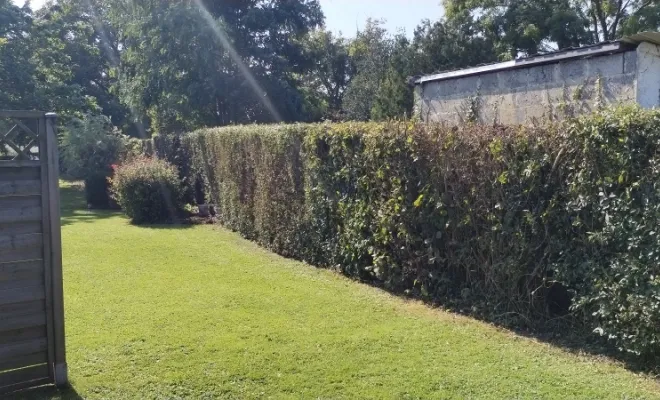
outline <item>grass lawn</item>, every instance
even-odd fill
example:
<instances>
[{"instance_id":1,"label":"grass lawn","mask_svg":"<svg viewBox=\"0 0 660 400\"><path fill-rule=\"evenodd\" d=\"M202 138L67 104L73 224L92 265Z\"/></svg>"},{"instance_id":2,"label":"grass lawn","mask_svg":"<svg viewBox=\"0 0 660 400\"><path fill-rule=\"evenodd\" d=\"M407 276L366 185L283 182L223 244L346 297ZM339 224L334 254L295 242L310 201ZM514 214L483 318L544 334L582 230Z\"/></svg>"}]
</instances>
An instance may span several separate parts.
<instances>
[{"instance_id":1,"label":"grass lawn","mask_svg":"<svg viewBox=\"0 0 660 400\"><path fill-rule=\"evenodd\" d=\"M69 370L74 390L62 393L47 388L30 393L33 398L149 399L180 398L231 398L356 399L360 398L425 399L660 399L660 384L605 360L570 354L560 349L470 319L433 309L418 302L404 300L330 272L276 256L231 232L212 226L178 227L135 227L119 214L85 211L81 194L70 187L63 189L63 231L66 322Z\"/></svg>"}]
</instances>

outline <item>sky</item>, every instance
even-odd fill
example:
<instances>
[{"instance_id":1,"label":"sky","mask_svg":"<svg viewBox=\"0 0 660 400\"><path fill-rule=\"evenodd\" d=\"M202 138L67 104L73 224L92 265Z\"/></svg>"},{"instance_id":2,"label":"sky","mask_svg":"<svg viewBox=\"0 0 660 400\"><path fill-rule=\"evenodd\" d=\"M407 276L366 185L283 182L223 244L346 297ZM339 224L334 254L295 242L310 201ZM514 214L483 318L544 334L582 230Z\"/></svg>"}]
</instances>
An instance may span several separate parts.
<instances>
[{"instance_id":1,"label":"sky","mask_svg":"<svg viewBox=\"0 0 660 400\"><path fill-rule=\"evenodd\" d=\"M386 21L385 25L388 31L393 32L400 28L405 29L407 35L411 38L415 28L421 20L427 18L435 21L443 15L441 0L319 0L326 18L326 28L336 33L341 32L347 37L353 37L357 29L362 29L367 18L382 19ZM44 4L45 0L31 0L32 8L39 8ZM22 5L26 0L12 0L17 4Z\"/></svg>"},{"instance_id":2,"label":"sky","mask_svg":"<svg viewBox=\"0 0 660 400\"><path fill-rule=\"evenodd\" d=\"M368 18L377 19L382 19L386 21L385 27L391 32L395 32L399 28L405 29L407 35L412 37L414 30L421 20L427 18L433 21L438 20L443 14L443 9L441 5L441 0L319 0L326 18L326 28L336 33L341 32L348 37L354 36L356 31L362 28Z\"/></svg>"}]
</instances>

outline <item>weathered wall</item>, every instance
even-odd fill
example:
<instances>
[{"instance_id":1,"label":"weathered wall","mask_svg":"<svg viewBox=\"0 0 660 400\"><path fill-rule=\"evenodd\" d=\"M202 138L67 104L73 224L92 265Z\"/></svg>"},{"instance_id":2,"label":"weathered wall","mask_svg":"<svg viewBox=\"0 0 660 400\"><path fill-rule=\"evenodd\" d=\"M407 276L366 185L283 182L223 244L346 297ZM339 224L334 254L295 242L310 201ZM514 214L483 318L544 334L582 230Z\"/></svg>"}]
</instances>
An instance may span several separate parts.
<instances>
[{"instance_id":1,"label":"weathered wall","mask_svg":"<svg viewBox=\"0 0 660 400\"><path fill-rule=\"evenodd\" d=\"M416 110L424 121L443 121L449 123L459 123L466 120L475 119L483 123L515 124L532 122L536 119L547 118L559 118L592 110L598 103L607 104L635 101L638 94L638 53L634 50L590 58L569 60L562 62L437 81L426 82L417 86L416 94L417 98ZM660 88L648 86L643 92L651 92L660 97ZM660 60L656 57L646 57L643 61L647 64ZM653 63L651 69L660 68L660 63ZM660 85L660 75L655 75L655 82ZM647 80L654 80L649 76Z\"/></svg>"},{"instance_id":2,"label":"weathered wall","mask_svg":"<svg viewBox=\"0 0 660 400\"><path fill-rule=\"evenodd\" d=\"M648 108L655 107L660 105L660 46L649 43L641 43L637 49L637 102L644 107Z\"/></svg>"}]
</instances>

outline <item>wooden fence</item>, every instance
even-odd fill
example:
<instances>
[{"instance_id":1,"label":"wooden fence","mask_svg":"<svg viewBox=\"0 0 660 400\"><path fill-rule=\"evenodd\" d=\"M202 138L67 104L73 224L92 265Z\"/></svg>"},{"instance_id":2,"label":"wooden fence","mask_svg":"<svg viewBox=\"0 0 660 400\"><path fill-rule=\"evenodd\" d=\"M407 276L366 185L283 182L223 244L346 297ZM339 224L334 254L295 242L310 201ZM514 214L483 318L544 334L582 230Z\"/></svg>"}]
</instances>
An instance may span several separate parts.
<instances>
[{"instance_id":1,"label":"wooden fence","mask_svg":"<svg viewBox=\"0 0 660 400\"><path fill-rule=\"evenodd\" d=\"M55 115L29 111L0 111L0 394L46 384L67 385L67 376L65 354L61 241L58 177L59 173L57 143L55 128Z\"/></svg>"}]
</instances>

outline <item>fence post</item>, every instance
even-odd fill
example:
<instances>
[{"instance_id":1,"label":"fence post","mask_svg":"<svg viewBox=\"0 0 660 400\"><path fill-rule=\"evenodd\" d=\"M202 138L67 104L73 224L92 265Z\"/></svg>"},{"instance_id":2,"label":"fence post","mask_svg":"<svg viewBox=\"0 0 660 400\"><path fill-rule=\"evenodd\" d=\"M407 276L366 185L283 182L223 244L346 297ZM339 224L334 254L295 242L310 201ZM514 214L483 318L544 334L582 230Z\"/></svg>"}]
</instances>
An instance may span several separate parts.
<instances>
[{"instance_id":1,"label":"fence post","mask_svg":"<svg viewBox=\"0 0 660 400\"><path fill-rule=\"evenodd\" d=\"M52 253L51 262L52 273L53 319L54 342L55 350L54 371L55 385L62 387L68 385L68 377L66 360L63 291L62 255L61 240L59 179L59 164L58 145L55 126L57 115L49 112L46 116L46 143L48 155L48 178L50 194L48 193L49 201L51 236L51 249Z\"/></svg>"}]
</instances>

